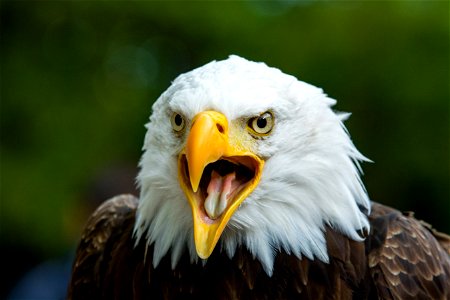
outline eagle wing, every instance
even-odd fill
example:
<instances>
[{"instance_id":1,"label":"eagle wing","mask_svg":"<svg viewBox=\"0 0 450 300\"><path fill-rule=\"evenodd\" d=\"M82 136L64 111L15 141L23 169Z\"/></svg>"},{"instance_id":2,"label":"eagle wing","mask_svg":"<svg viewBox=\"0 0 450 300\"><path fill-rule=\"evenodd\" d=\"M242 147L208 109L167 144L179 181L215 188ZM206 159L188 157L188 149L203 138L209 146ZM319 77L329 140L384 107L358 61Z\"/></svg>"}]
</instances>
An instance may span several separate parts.
<instances>
[{"instance_id":1,"label":"eagle wing","mask_svg":"<svg viewBox=\"0 0 450 300\"><path fill-rule=\"evenodd\" d=\"M104 286L105 274L108 270L112 251L121 246L111 242L124 241L116 236L131 236L133 228L135 214L138 202L137 198L131 195L120 195L105 202L94 212L88 221L77 249L76 256L73 267L73 271L68 293L68 299L102 299L105 295L100 295L101 291L100 286ZM123 242L130 242L126 240Z\"/></svg>"},{"instance_id":2,"label":"eagle wing","mask_svg":"<svg viewBox=\"0 0 450 300\"><path fill-rule=\"evenodd\" d=\"M152 254L153 249L140 242L136 247L133 232L138 199L130 195L120 195L102 204L93 214L87 224L78 247L67 299L128 299L132 294L135 299L145 298L145 295L153 295L157 298L170 298L179 295L221 295L225 298L240 298L236 295L247 295L247 298L262 298L272 293L274 299L284 297L291 294L301 298L325 298L332 297L320 293L326 291L333 291L344 298L350 298L351 292L346 292L348 288L353 289L353 296L360 295L362 299L368 296L362 275L366 274L363 244L351 241L327 229L327 241L332 259L330 264L325 264L318 261L300 260L291 255L278 255L276 263L277 267L272 277L264 276L261 266L246 249L240 249L231 261L219 253L214 253L206 265L189 263L189 256L184 255L176 269L172 270L170 266L170 257L165 257L157 269L152 268L151 261L144 259ZM413 218L412 214L403 214L396 210L373 202L372 213L370 217L372 232L366 243L370 275L379 299L450 299L450 237L435 231L428 225ZM340 277L346 284L338 284ZM339 292L338 286L344 288ZM287 278L285 272L291 274ZM280 287L284 291L282 297Z\"/></svg>"},{"instance_id":3,"label":"eagle wing","mask_svg":"<svg viewBox=\"0 0 450 300\"><path fill-rule=\"evenodd\" d=\"M450 237L444 234L436 232L431 226L414 218L412 213L401 213L394 209L379 204L373 203L370 219L372 227L368 257L370 272L379 296L382 299L450 299Z\"/></svg>"}]
</instances>

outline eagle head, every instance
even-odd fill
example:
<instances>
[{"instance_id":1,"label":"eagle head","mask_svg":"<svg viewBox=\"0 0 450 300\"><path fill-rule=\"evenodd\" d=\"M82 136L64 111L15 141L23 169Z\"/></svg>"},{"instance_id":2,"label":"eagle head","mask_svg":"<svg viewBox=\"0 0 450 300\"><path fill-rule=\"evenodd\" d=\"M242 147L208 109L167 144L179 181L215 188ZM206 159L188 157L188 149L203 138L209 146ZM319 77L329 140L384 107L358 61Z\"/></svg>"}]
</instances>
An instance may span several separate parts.
<instances>
[{"instance_id":1,"label":"eagle head","mask_svg":"<svg viewBox=\"0 0 450 300\"><path fill-rule=\"evenodd\" d=\"M214 61L192 71L178 76L154 104L146 134L138 179L141 191L134 232L137 240L145 239L148 245L154 244L153 265L157 266L162 257L170 252L173 268L185 250L189 251L192 262L208 258L214 249L225 252L231 259L238 246L246 247L261 263L267 273L272 275L275 253L280 251L328 262L328 256L324 232L326 225L356 241L363 240L359 232L368 230L369 224L366 215L370 209L370 202L360 178L359 162L367 160L354 146L342 122L347 118L348 114L334 112L331 108L336 102L324 94L322 90L260 63L252 62L237 56L231 56L224 61Z\"/></svg>"}]
</instances>

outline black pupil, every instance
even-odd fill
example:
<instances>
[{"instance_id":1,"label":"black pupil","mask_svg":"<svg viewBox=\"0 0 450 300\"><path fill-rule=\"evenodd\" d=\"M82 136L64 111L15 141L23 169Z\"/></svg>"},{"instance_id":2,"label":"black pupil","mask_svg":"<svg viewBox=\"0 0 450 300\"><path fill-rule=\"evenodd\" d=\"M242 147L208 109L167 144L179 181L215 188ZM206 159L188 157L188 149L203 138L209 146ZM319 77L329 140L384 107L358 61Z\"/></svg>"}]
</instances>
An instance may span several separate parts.
<instances>
[{"instance_id":1,"label":"black pupil","mask_svg":"<svg viewBox=\"0 0 450 300\"><path fill-rule=\"evenodd\" d=\"M260 117L258 118L256 123L259 128L265 128L267 125L267 121L265 117Z\"/></svg>"},{"instance_id":2,"label":"black pupil","mask_svg":"<svg viewBox=\"0 0 450 300\"><path fill-rule=\"evenodd\" d=\"M183 121L181 116L178 114L176 115L174 120L176 125L179 126L181 126Z\"/></svg>"}]
</instances>

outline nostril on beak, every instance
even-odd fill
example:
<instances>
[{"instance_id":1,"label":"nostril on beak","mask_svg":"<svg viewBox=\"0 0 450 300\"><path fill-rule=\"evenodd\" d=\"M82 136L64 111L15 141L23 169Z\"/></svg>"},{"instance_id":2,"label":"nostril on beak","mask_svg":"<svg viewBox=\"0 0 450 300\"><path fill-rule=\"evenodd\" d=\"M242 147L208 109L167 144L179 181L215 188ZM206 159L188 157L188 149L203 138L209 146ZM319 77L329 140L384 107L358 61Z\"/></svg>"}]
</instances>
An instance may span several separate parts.
<instances>
[{"instance_id":1,"label":"nostril on beak","mask_svg":"<svg viewBox=\"0 0 450 300\"><path fill-rule=\"evenodd\" d=\"M217 122L216 126L219 132L223 134L224 133L224 129L222 125L218 123Z\"/></svg>"}]
</instances>

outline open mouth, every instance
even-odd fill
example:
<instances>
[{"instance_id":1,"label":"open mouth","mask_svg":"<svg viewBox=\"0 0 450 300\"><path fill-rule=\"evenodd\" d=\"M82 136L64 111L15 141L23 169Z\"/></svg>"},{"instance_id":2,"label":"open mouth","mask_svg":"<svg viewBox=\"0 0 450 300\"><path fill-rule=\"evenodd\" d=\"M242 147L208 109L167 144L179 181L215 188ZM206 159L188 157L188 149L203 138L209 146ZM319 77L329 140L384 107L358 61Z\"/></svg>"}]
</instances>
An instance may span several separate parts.
<instances>
[{"instance_id":1,"label":"open mouth","mask_svg":"<svg viewBox=\"0 0 450 300\"><path fill-rule=\"evenodd\" d=\"M265 161L249 149L240 143L239 137L229 136L227 118L221 113L214 111L205 111L197 114L192 120L192 124L184 147L178 155L178 177L180 185L192 210L193 231L196 250L199 257L205 259L211 255L220 237L231 218L240 205L254 190L260 182Z\"/></svg>"},{"instance_id":2,"label":"open mouth","mask_svg":"<svg viewBox=\"0 0 450 300\"><path fill-rule=\"evenodd\" d=\"M229 207L233 205L240 196L252 182L256 177L258 163L254 158L247 156L239 156L223 157L216 161L207 165L203 171L198 190L195 193L192 189L189 179L189 173L187 160L185 155L182 154L180 164L182 177L184 183L195 200L196 205L201 217L205 223L211 223L216 222Z\"/></svg>"}]
</instances>

